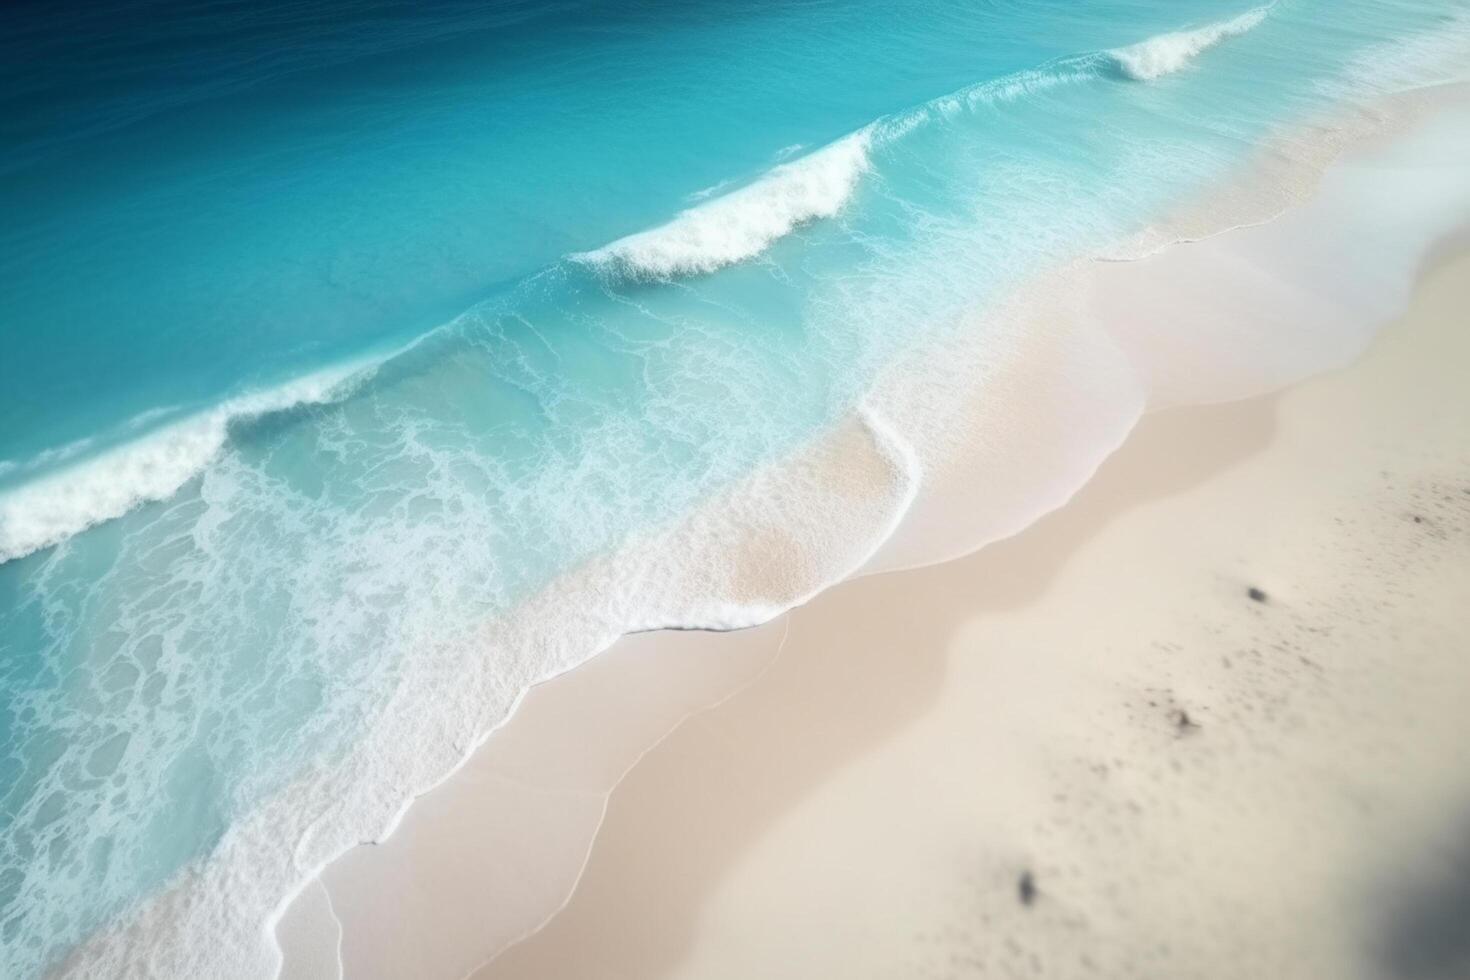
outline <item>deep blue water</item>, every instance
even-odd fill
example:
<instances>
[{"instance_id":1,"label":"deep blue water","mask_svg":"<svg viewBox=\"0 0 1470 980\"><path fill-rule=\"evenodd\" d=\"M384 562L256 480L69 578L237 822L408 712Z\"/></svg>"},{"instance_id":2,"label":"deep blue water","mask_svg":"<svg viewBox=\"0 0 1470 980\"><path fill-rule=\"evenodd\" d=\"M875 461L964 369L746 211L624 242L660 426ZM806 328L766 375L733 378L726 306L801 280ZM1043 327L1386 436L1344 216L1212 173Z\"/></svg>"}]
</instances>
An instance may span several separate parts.
<instances>
[{"instance_id":1,"label":"deep blue water","mask_svg":"<svg viewBox=\"0 0 1470 980\"><path fill-rule=\"evenodd\" d=\"M1466 5L1428 0L1283 0L1268 10L1226 0L673 2L315 3L108 3L72 8L25 3L0 10L0 681L0 973L26 977L212 849L227 827L295 778L309 759L340 755L390 708L405 658L428 646L453 646L570 567L694 506L762 462L793 449L853 405L881 366L1039 268L1132 233L1230 170L1279 127L1329 111L1395 39L1434 34ZM507 652L507 678L535 674Z\"/></svg>"}]
</instances>

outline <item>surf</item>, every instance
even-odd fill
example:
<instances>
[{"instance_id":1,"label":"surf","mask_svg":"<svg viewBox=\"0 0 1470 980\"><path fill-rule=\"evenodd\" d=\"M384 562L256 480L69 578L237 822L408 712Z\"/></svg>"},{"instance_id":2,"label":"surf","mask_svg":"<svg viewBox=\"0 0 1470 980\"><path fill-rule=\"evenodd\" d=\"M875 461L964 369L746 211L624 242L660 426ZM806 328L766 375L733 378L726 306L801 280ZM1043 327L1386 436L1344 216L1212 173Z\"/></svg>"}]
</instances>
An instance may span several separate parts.
<instances>
[{"instance_id":1,"label":"surf","mask_svg":"<svg viewBox=\"0 0 1470 980\"><path fill-rule=\"evenodd\" d=\"M325 369L272 388L242 394L210 409L32 479L0 495L0 564L57 544L92 527L121 516L146 503L166 500L215 460L227 443L232 427L296 409L339 402L370 377L375 364L361 361ZM87 443L70 452L58 456L80 455ZM44 464L50 460L44 455L37 463Z\"/></svg>"},{"instance_id":2,"label":"surf","mask_svg":"<svg viewBox=\"0 0 1470 980\"><path fill-rule=\"evenodd\" d=\"M608 273L636 280L664 280L680 276L704 274L754 258L804 224L837 215L852 196L862 175L868 170L872 131L865 127L793 162L780 164L745 187L724 194L682 212L666 224L616 240L596 251L574 254L570 259Z\"/></svg>"},{"instance_id":3,"label":"surf","mask_svg":"<svg viewBox=\"0 0 1470 980\"><path fill-rule=\"evenodd\" d=\"M1113 51L1068 56L1042 66L979 82L877 120L804 156L777 165L739 188L710 195L663 224L628 235L596 249L567 255L567 260L614 282L665 282L681 277L706 275L756 258L802 227L840 215L874 165L873 152L908 137L920 125L946 120L958 112L998 106L1104 76L1100 66L1115 63L1131 80L1152 81L1179 70L1204 50L1254 29L1268 16L1269 6L1196 29L1162 34ZM0 493L0 563L31 554L148 503L166 499L218 457L233 424L298 406L329 403L368 379L371 369L360 363L296 379L276 389L235 397L212 409L36 478L14 480L21 466L11 460L0 473L19 485Z\"/></svg>"},{"instance_id":4,"label":"surf","mask_svg":"<svg viewBox=\"0 0 1470 980\"><path fill-rule=\"evenodd\" d=\"M1157 35L1140 42L1107 52L1107 56L1126 77L1139 81L1153 81L1184 69L1200 54L1228 39L1246 34L1262 24L1270 12L1270 7L1259 7L1233 18L1194 29Z\"/></svg>"},{"instance_id":5,"label":"surf","mask_svg":"<svg viewBox=\"0 0 1470 980\"><path fill-rule=\"evenodd\" d=\"M926 513L952 433L928 413L962 386L985 394L987 444L1002 448L950 485L975 527L1020 521L996 501L1037 505L1053 498L1020 481L1030 431L998 376L1036 353L1000 303L1026 277L1115 243L1218 180L1281 127L1295 124L1276 92L1306 93L1337 61L1272 60L1278 50L1227 30L1183 60L1157 88L1117 68L1115 40L1172 38L1131 6L1081 18L1065 41L1031 22L1013 30L1047 42L982 51L995 18L965 37L946 9L914 31L919 57L856 57L809 63L785 20L744 39L775 82L739 92L747 113L720 102L720 84L659 103L680 80L749 81L681 61L658 75L665 50L615 52L657 76L637 103L595 92L580 116L537 111L514 120L552 140L558 120L580 120L565 157L538 157L496 177L510 192L486 213L537 230L506 245L535 257L533 269L497 279L443 222L475 199L443 181L450 204L363 246L397 261L405 234L423 254L394 273L408 279L449 267L514 287L458 317L456 329L369 374L205 411L109 450L95 445L6 473L8 508L33 479L55 481L5 513L5 548L27 556L0 566L0 651L14 667L12 736L25 775L2 872L26 884L3 914L20 941L1 960L14 975L36 974L91 935L120 936L165 892L179 900L146 950L120 942L118 957L193 958L192 976L269 971L262 926L303 879L349 844L387 832L407 801L452 770L529 684L581 661L625 628L746 624L781 609L739 571L744 536L759 519L787 571L818 586L852 567L811 558L811 540L872 544ZM911 351L928 357L903 392L916 413L864 413L871 463L852 479L824 480L842 467L806 455L866 401L878 378ZM1107 446L1122 423L1097 409L1121 371L1103 352L1076 365L1038 407L1077 409L1067 477ZM642 122L700 95L698 124L588 131L632 103ZM1269 98L1242 98L1234 76L1255 57L1280 75ZM828 80L846 63L883 76L859 99ZM905 492L876 494L855 528L851 501L868 474ZM903 88L910 73L947 49L954 68ZM673 529L700 514L699 561ZM771 474L792 460L806 477L786 485ZM754 491L739 509L723 506L755 473ZM763 507L791 486L790 505L774 518ZM930 528L947 543L971 538L951 524ZM44 858L51 840L69 842L64 863ZM88 862L94 845L108 854L104 877ZM865 21L855 38L891 42ZM1271 27L1296 30L1284 6ZM418 157L393 161L418 178ZM592 592L560 586L596 577ZM775 147L819 147L792 158Z\"/></svg>"}]
</instances>

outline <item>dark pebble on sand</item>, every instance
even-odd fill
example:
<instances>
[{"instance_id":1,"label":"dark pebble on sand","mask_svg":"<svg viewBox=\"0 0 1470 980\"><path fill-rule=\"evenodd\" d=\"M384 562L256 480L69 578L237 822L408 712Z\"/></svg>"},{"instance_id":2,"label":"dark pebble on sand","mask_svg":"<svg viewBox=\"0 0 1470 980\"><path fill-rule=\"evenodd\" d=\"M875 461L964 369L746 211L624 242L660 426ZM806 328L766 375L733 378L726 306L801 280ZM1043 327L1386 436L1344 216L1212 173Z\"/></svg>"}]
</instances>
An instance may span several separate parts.
<instances>
[{"instance_id":1,"label":"dark pebble on sand","mask_svg":"<svg viewBox=\"0 0 1470 980\"><path fill-rule=\"evenodd\" d=\"M1266 602L1268 594L1259 588L1253 586L1249 588L1247 594L1250 599L1257 602Z\"/></svg>"},{"instance_id":2,"label":"dark pebble on sand","mask_svg":"<svg viewBox=\"0 0 1470 980\"><path fill-rule=\"evenodd\" d=\"M1037 895L1036 885L1032 874L1029 870L1023 872L1018 883L1018 896L1022 904L1026 906L1032 905Z\"/></svg>"}]
</instances>

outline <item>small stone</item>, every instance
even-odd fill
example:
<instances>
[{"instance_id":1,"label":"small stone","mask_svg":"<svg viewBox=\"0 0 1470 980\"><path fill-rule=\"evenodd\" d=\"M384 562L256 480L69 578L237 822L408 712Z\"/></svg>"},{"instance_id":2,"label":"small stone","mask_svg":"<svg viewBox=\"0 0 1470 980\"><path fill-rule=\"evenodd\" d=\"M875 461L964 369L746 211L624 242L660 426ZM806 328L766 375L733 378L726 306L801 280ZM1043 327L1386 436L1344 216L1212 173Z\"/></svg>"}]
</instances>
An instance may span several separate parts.
<instances>
[{"instance_id":1,"label":"small stone","mask_svg":"<svg viewBox=\"0 0 1470 980\"><path fill-rule=\"evenodd\" d=\"M1037 889L1032 871L1026 870L1021 875L1018 882L1018 897L1023 905L1028 906L1033 904L1037 896Z\"/></svg>"},{"instance_id":2,"label":"small stone","mask_svg":"<svg viewBox=\"0 0 1470 980\"><path fill-rule=\"evenodd\" d=\"M1257 602L1265 602L1268 597L1266 592L1257 587L1252 586L1248 590L1247 594L1250 599Z\"/></svg>"}]
</instances>

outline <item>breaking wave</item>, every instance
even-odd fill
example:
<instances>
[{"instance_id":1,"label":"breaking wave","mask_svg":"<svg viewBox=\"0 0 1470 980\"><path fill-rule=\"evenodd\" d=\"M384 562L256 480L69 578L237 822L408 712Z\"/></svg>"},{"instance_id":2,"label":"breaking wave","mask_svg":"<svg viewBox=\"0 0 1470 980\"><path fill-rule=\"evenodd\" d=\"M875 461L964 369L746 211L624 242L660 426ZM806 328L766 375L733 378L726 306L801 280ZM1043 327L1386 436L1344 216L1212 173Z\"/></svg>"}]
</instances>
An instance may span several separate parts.
<instances>
[{"instance_id":1,"label":"breaking wave","mask_svg":"<svg viewBox=\"0 0 1470 980\"><path fill-rule=\"evenodd\" d=\"M626 236L595 250L573 254L568 258L618 279L662 282L682 276L707 274L752 259L802 225L837 215L848 203L871 164L874 147L901 139L919 125L966 110L1033 96L1059 86L1101 77L1101 67L1111 64L1131 79L1149 81L1179 70L1200 52L1260 25L1271 8L1259 7L1226 21L1191 30L1162 34L1110 52L1078 55L969 86L868 125L798 159L779 164L742 188L720 194L718 185L709 196L662 225ZM361 364L321 372L277 388L232 399L218 407L0 494L0 564L55 544L84 529L119 516L144 503L168 498L217 456L234 422L300 406L334 401L365 374ZM8 462L0 475L17 468Z\"/></svg>"},{"instance_id":2,"label":"breaking wave","mask_svg":"<svg viewBox=\"0 0 1470 980\"><path fill-rule=\"evenodd\" d=\"M346 396L372 372L372 366L358 362L317 372L278 387L238 396L218 406L14 488L0 495L0 564L56 544L85 529L120 516L143 504L168 498L211 463L226 443L231 425L304 406L329 403Z\"/></svg>"},{"instance_id":3,"label":"breaking wave","mask_svg":"<svg viewBox=\"0 0 1470 980\"><path fill-rule=\"evenodd\" d=\"M779 165L749 185L682 212L667 224L623 238L599 249L574 255L572 259L634 279L667 279L683 275L707 273L755 257L803 223L836 215L852 196L861 175L868 169L871 129L866 127L793 162Z\"/></svg>"},{"instance_id":4,"label":"breaking wave","mask_svg":"<svg viewBox=\"0 0 1470 980\"><path fill-rule=\"evenodd\" d=\"M1193 30L1167 33L1109 52L1077 55L972 85L870 124L804 156L779 164L743 187L720 194L723 184L701 193L696 204L660 226L629 235L595 250L570 255L570 259L619 280L658 281L708 273L755 258L800 226L837 215L851 200L864 174L871 170L874 147L901 139L918 126L985 105L996 105L1034 96L1063 85L1101 78L1103 67L1114 66L1130 79L1149 81L1179 70L1200 52L1260 25L1271 8L1262 6L1230 19ZM138 439L0 493L0 564L58 543L87 528L122 515L144 503L168 498L219 454L235 422L297 407L334 401L369 373L361 363L301 378L281 387L240 397ZM38 465L62 462L54 451L31 461ZM0 476L22 468L8 461L0 464Z\"/></svg>"},{"instance_id":5,"label":"breaking wave","mask_svg":"<svg viewBox=\"0 0 1470 980\"><path fill-rule=\"evenodd\" d=\"M1227 39L1247 33L1261 24L1269 13L1270 7L1259 7L1231 19L1210 24L1193 30L1165 33L1135 44L1113 50L1107 53L1116 66L1128 77L1140 81L1151 81L1176 72L1187 66L1197 55Z\"/></svg>"},{"instance_id":6,"label":"breaking wave","mask_svg":"<svg viewBox=\"0 0 1470 980\"><path fill-rule=\"evenodd\" d=\"M756 257L802 224L837 215L852 196L862 175L871 168L870 152L876 144L900 138L924 122L983 105L994 105L1032 96L1069 83L1099 78L1103 67L1113 65L1131 80L1150 81L1182 69L1198 54L1224 40L1251 31L1267 17L1270 7L1259 7L1231 19L1192 30L1157 35L1136 44L1106 52L1063 58L1040 68L1022 71L973 85L869 125L795 161L779 165L745 187L716 197L719 186L698 195L699 203L660 226L624 237L596 250L576 254L570 258L621 278L655 281L708 273Z\"/></svg>"}]
</instances>

